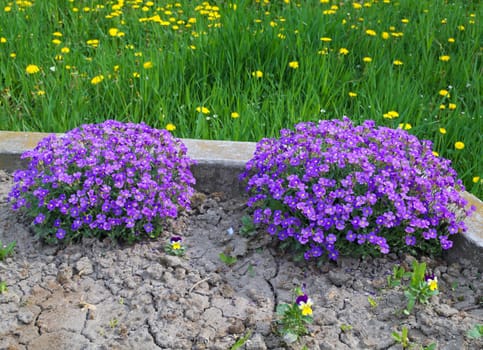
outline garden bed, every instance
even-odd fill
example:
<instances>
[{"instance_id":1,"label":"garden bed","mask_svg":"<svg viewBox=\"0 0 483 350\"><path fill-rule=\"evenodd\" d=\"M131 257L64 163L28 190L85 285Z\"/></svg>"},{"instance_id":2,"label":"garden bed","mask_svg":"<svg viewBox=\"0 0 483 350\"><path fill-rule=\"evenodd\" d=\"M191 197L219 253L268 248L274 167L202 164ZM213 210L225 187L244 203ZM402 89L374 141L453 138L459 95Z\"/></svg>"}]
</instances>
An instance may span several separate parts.
<instances>
[{"instance_id":1,"label":"garden bed","mask_svg":"<svg viewBox=\"0 0 483 350\"><path fill-rule=\"evenodd\" d=\"M6 196L12 184L11 177L3 171L0 176L0 239L4 242L18 241L14 255L0 262L1 279L6 281L8 290L0 295L0 349L102 349L230 349L240 337L246 336L245 349L265 349L302 348L304 344L309 349L403 349L391 335L407 327L410 342L423 346L436 343L438 349L475 349L483 346L482 341L469 338L466 333L483 320L481 275L468 259L456 263L422 258L438 278L440 294L432 299L428 305L417 304L410 316L402 314L407 302L401 288L388 288L387 277L392 274L393 266L400 265L409 269L414 257L389 255L378 259L339 258L338 262L309 263L295 262L276 245L267 234L240 235L241 219L246 213L245 198L228 196L224 193L196 194L192 210L171 223L159 239L126 247L112 242L85 239L79 244L62 247L47 246L33 239L28 226L6 203ZM305 283L307 292L314 301L313 311L314 323L308 327L310 334L289 347L276 332L275 305L291 302L291 291ZM163 248L172 235L182 236L187 249L184 257L166 255ZM220 260L220 252L237 259L231 266Z\"/></svg>"}]
</instances>

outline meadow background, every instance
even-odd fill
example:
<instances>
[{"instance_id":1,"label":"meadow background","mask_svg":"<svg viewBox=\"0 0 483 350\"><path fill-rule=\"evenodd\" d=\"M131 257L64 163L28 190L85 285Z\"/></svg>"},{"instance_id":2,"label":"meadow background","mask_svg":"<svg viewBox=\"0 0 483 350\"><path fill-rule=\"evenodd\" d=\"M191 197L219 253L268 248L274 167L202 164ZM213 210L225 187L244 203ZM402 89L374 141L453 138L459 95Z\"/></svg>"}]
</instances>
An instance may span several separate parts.
<instances>
[{"instance_id":1,"label":"meadow background","mask_svg":"<svg viewBox=\"0 0 483 350\"><path fill-rule=\"evenodd\" d=\"M56 132L65 132L84 123L100 122L109 119L146 123L156 128L168 128L176 137L189 138L252 141L278 136L280 128L289 128L301 121L340 118L345 114L357 123L372 118L379 125L404 128L422 139L432 140L436 153L451 160L468 190L483 199L483 125L481 109L482 46L480 21L483 9L480 1L407 0L339 1L320 0L170 1L17 0L3 1L0 10L0 130Z\"/></svg>"}]
</instances>

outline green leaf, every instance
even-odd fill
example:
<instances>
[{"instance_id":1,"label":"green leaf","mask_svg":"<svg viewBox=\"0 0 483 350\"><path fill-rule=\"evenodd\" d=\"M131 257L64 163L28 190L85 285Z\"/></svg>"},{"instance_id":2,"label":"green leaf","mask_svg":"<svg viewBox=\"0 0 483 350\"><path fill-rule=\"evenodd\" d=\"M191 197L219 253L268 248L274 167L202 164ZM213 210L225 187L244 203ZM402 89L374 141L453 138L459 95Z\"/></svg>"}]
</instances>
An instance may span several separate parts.
<instances>
[{"instance_id":1,"label":"green leaf","mask_svg":"<svg viewBox=\"0 0 483 350\"><path fill-rule=\"evenodd\" d=\"M296 342L298 339L298 335L291 332L288 332L283 335L283 340L288 344Z\"/></svg>"},{"instance_id":2,"label":"green leaf","mask_svg":"<svg viewBox=\"0 0 483 350\"><path fill-rule=\"evenodd\" d=\"M419 263L415 260L414 262L413 260L413 270L410 285L414 288L418 288L420 283L420 282L424 281L424 278L426 270L426 263Z\"/></svg>"},{"instance_id":3,"label":"green leaf","mask_svg":"<svg viewBox=\"0 0 483 350\"><path fill-rule=\"evenodd\" d=\"M247 340L251 337L251 330L248 330L243 337L240 337L230 348L230 350L236 350L238 349L245 344Z\"/></svg>"},{"instance_id":4,"label":"green leaf","mask_svg":"<svg viewBox=\"0 0 483 350\"><path fill-rule=\"evenodd\" d=\"M277 305L276 309L276 313L278 316L282 316L286 314L290 309L290 305L285 303L284 303Z\"/></svg>"}]
</instances>

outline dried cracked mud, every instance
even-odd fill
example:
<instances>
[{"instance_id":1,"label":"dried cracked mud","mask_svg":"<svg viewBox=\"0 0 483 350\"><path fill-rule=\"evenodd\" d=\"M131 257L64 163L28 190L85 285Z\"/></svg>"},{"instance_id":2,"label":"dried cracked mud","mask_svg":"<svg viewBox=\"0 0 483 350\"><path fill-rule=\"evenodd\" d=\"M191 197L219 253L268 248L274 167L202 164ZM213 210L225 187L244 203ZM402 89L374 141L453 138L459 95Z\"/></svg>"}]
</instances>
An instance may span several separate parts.
<instances>
[{"instance_id":1,"label":"dried cracked mud","mask_svg":"<svg viewBox=\"0 0 483 350\"><path fill-rule=\"evenodd\" d=\"M225 198L223 193L197 194L191 211L170 224L162 238L127 246L108 241L84 240L78 244L62 247L47 246L36 240L20 217L9 208L5 198L12 184L9 174L0 171L0 240L4 243L18 241L14 255L0 262L0 280L6 282L8 290L0 294L0 349L145 349L230 349L241 336L251 334L241 349L334 349L403 349L390 334L407 326L410 340L419 349L432 343L442 350L482 349L483 341L468 338L467 333L474 325L483 323L481 273L465 261L449 264L442 260L424 259L440 281L440 295L432 298L430 305L417 305L409 317L402 314L406 301L402 289L387 288L386 278L397 263L410 267L412 256L391 256L375 259L340 258L337 263L327 262L320 264L293 261L290 255L282 252L271 238L263 232L247 237L240 234L241 219L247 212L243 198ZM275 311L276 304L291 301L291 290L303 283L314 302L314 323L309 326L310 333L295 344L286 344L276 332ZM168 256L162 248L172 234L183 236L187 249L186 255L182 257ZM227 266L218 256L222 253L238 258L235 264Z\"/></svg>"}]
</instances>

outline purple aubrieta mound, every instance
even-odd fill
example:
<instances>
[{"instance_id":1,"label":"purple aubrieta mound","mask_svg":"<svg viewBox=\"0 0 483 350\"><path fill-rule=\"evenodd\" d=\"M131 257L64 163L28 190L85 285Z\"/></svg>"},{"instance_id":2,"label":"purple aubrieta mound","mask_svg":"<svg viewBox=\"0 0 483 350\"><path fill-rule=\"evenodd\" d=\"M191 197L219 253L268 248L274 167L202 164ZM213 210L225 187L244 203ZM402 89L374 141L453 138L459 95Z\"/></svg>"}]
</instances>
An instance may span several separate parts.
<instances>
[{"instance_id":1,"label":"purple aubrieta mound","mask_svg":"<svg viewBox=\"0 0 483 350\"><path fill-rule=\"evenodd\" d=\"M324 120L317 123L305 122L297 124L294 130L282 129L279 138L266 138L257 143L256 151L240 177L247 182L246 190L250 195L248 205L254 208L253 218L255 223L265 225L269 234L278 236L281 241L291 237L306 250L304 258L319 257L326 251L330 259L336 260L341 247L351 244L369 244L382 253L388 253L393 246L415 246L422 242L437 245L444 249L451 249L452 243L448 236L467 231L462 218L470 214L471 210L465 210L466 202L459 192L465 190L449 160L433 155L431 141L421 141L404 130L376 126L374 121L368 120L358 127L345 116L342 120Z\"/></svg>"},{"instance_id":2,"label":"purple aubrieta mound","mask_svg":"<svg viewBox=\"0 0 483 350\"><path fill-rule=\"evenodd\" d=\"M137 124L109 120L99 124L88 124L72 130L60 137L52 134L40 141L36 148L23 154L21 158L30 160L27 170L17 170L14 175L14 185L8 197L14 209L26 208L25 212L33 217L34 228L39 236L49 242L74 239L83 236L110 237L133 241L144 236L155 237L161 232L161 219L177 217L179 208L189 208L195 180L190 170L193 161L186 156L187 150L180 140L174 138L168 131L155 129L143 123Z\"/></svg>"}]
</instances>

